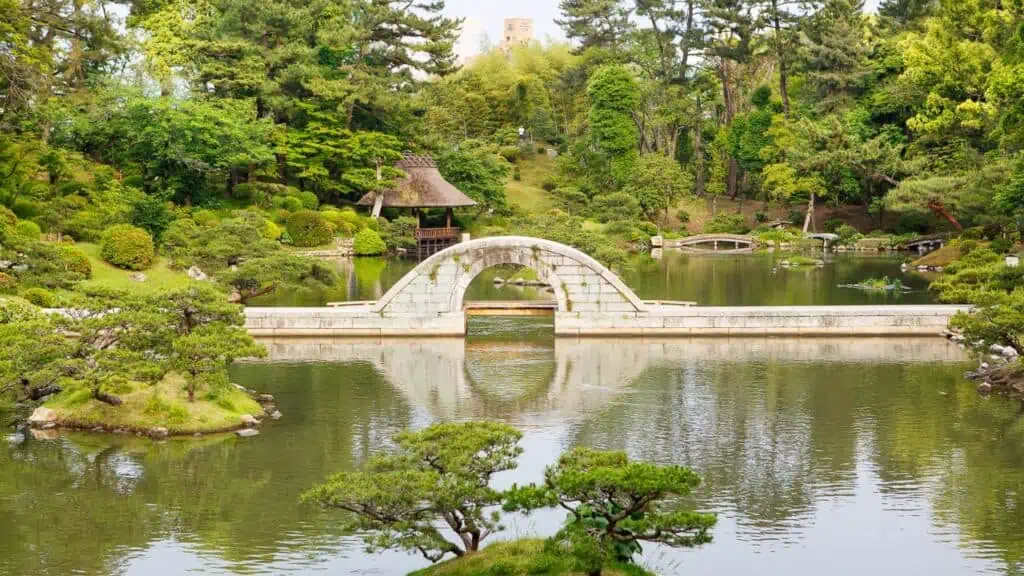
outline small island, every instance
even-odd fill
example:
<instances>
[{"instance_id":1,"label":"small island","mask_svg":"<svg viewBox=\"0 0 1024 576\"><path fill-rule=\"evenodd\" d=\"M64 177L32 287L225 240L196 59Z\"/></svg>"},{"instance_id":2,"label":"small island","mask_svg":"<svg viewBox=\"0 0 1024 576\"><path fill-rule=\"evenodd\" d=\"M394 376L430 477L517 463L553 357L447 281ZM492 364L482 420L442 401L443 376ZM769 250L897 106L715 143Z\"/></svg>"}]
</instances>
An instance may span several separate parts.
<instances>
[{"instance_id":1,"label":"small island","mask_svg":"<svg viewBox=\"0 0 1024 576\"><path fill-rule=\"evenodd\" d=\"M27 420L34 429L47 430L62 427L104 432L131 433L161 438L171 435L193 435L237 430L241 436L252 435L263 417L279 417L270 395L259 396L229 382L226 368L237 358L260 357L266 353L244 330L240 305L228 303L226 293L212 286L198 283L180 289L142 294L132 294L116 290L88 289L76 293L65 309L41 309L20 298L0 298L0 377L5 395L21 403L43 402Z\"/></svg>"}]
</instances>

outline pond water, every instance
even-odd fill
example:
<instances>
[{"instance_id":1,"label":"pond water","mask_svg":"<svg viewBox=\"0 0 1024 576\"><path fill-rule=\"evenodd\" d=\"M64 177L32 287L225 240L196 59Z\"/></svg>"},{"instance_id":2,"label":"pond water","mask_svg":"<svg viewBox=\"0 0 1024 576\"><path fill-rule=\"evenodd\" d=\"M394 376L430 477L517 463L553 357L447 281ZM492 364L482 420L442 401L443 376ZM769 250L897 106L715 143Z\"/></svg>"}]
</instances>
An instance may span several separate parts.
<instances>
[{"instance_id":1,"label":"pond water","mask_svg":"<svg viewBox=\"0 0 1024 576\"><path fill-rule=\"evenodd\" d=\"M935 302L934 294L927 290L930 280L916 271L904 273L900 268L903 257L886 255L830 254L824 256L825 267L786 268L779 264L789 256L778 253L761 253L737 255L698 255L666 250L659 260L643 255L634 257L621 277L642 299L692 301L704 306L925 304ZM363 259L336 261L341 282L326 291L302 291L261 298L255 305L320 306L333 301L376 300L416 265L412 260ZM552 298L535 289L512 286L494 286L495 276L508 277L508 270L488 269L475 279L466 296L467 301ZM843 287L870 279L885 277L900 280L909 291L868 291Z\"/></svg>"},{"instance_id":2,"label":"pond water","mask_svg":"<svg viewBox=\"0 0 1024 576\"><path fill-rule=\"evenodd\" d=\"M272 341L269 362L235 365L234 381L275 395L285 418L265 424L259 437L242 441L229 437L152 442L141 438L71 433L19 441L4 430L0 460L0 574L268 574L399 575L423 565L421 558L397 552L367 556L358 540L338 534L337 515L298 503L299 493L336 471L357 468L372 452L388 448L392 433L437 421L488 418L508 422L524 430L520 467L497 478L497 484L536 481L561 452L577 444L625 450L638 459L691 466L706 479L692 505L719 514L714 543L692 551L647 547L642 561L664 574L927 574L932 575L1017 574L1024 570L1024 420L1016 403L979 397L960 375L973 364L944 339L781 339L567 340L536 336L508 341L508 320L481 319L471 339L376 341ZM553 533L563 516L553 512L511 518L505 537ZM536 321L512 327L528 334Z\"/></svg>"}]
</instances>

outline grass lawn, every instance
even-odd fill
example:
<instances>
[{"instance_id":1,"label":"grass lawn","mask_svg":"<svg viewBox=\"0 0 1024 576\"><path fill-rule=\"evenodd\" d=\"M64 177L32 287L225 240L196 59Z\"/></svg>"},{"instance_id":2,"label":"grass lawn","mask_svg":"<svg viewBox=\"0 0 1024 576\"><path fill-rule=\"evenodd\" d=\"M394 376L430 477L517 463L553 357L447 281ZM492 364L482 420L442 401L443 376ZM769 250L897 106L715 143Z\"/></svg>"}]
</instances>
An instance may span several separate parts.
<instances>
[{"instance_id":1,"label":"grass lawn","mask_svg":"<svg viewBox=\"0 0 1024 576\"><path fill-rule=\"evenodd\" d=\"M961 257L959 245L947 244L945 246L927 254L920 258L912 262L912 266L945 267ZM985 245L985 243L979 243L979 247Z\"/></svg>"},{"instance_id":2,"label":"grass lawn","mask_svg":"<svg viewBox=\"0 0 1024 576\"><path fill-rule=\"evenodd\" d=\"M135 431L147 431L156 427L166 427L171 434L186 434L223 431L240 427L243 413L259 417L263 412L262 407L245 393L231 386L223 390L213 399L207 399L202 391L197 391L196 402L188 403L183 379L178 376L169 376L154 386L135 383L124 383L119 389L108 390L124 402L119 406L112 406L93 399L88 389L67 390L44 405L57 413L57 420L60 425L79 428L102 426L108 430L123 428Z\"/></svg>"},{"instance_id":3,"label":"grass lawn","mask_svg":"<svg viewBox=\"0 0 1024 576\"><path fill-rule=\"evenodd\" d=\"M89 258L92 268L92 279L82 283L87 286L100 286L134 292L141 292L180 288L188 285L190 280L185 272L172 270L165 259L158 257L155 262L149 269L142 271L146 278L146 282L136 282L129 277L136 272L119 269L102 260L100 253L100 248L97 244L79 243L74 246L82 250Z\"/></svg>"},{"instance_id":4,"label":"grass lawn","mask_svg":"<svg viewBox=\"0 0 1024 576\"><path fill-rule=\"evenodd\" d=\"M556 202L553 196L542 188L543 181L549 177L558 174L555 159L549 157L545 154L526 154L518 160L517 165L521 173L521 181L515 181L510 174L506 190L508 200L528 212L537 214L546 212L552 208L556 207Z\"/></svg>"},{"instance_id":5,"label":"grass lawn","mask_svg":"<svg viewBox=\"0 0 1024 576\"><path fill-rule=\"evenodd\" d=\"M523 576L537 574L552 576L585 576L584 573L573 570L571 559L566 553L553 554L544 550L544 541L536 539L526 539L517 541L496 543L475 554L447 561L412 573L408 576L489 576L493 575L514 576ZM614 565L605 567L602 576L652 576L652 573L634 565Z\"/></svg>"}]
</instances>

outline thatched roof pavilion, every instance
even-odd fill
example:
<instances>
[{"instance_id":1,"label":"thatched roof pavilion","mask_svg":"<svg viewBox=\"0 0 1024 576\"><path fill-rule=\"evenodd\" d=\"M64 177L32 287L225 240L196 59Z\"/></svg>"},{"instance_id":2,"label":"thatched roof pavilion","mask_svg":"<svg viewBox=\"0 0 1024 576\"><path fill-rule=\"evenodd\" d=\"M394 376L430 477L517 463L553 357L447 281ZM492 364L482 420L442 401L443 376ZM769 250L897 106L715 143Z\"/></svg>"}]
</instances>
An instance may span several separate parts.
<instances>
[{"instance_id":1,"label":"thatched roof pavilion","mask_svg":"<svg viewBox=\"0 0 1024 576\"><path fill-rule=\"evenodd\" d=\"M406 154L395 166L407 174L405 178L397 182L394 188L378 192L367 193L357 203L362 206L371 206L373 218L379 216L381 209L385 207L411 209L417 215L417 255L421 260L458 242L461 236L461 229L452 226L453 208L473 206L478 204L442 177L432 157L421 155ZM420 217L420 210L427 208L445 208L445 228L435 228L423 229L419 227Z\"/></svg>"},{"instance_id":2,"label":"thatched roof pavilion","mask_svg":"<svg viewBox=\"0 0 1024 576\"><path fill-rule=\"evenodd\" d=\"M383 191L384 199L381 207L408 208L416 209L425 208L448 208L474 206L478 204L442 177L433 159L424 155L406 154L395 166L406 173L406 177L398 182L394 188ZM363 196L357 203L362 206L375 206L378 193L370 192Z\"/></svg>"}]
</instances>

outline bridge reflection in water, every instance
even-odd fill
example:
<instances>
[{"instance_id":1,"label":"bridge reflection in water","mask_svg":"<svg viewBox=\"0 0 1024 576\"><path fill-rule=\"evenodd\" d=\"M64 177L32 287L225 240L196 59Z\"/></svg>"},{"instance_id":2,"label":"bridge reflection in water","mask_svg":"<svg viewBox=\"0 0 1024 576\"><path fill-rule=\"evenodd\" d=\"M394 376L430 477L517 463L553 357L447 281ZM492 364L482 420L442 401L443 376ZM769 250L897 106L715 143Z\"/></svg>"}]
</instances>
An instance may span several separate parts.
<instances>
[{"instance_id":1,"label":"bridge reflection in water","mask_svg":"<svg viewBox=\"0 0 1024 576\"><path fill-rule=\"evenodd\" d=\"M627 390L647 369L666 364L685 368L689 364L712 362L746 364L754 362L906 364L956 363L967 359L967 355L955 345L940 338L834 338L817 340L796 338L682 339L603 339L528 341L468 341L464 338L335 340L286 338L259 340L268 348L268 359L259 362L282 363L312 362L323 363L369 362L414 405L428 409L435 418L469 418L515 414L552 420L601 409Z\"/></svg>"}]
</instances>

